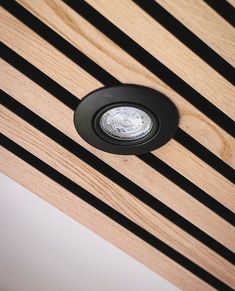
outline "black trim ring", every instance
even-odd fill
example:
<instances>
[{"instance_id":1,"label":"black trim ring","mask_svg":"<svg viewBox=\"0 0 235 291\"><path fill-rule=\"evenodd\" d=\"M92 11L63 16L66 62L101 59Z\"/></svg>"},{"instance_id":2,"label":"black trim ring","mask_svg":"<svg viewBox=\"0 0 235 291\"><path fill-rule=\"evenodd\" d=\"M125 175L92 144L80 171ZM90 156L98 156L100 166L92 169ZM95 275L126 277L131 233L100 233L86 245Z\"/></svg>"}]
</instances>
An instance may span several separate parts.
<instances>
[{"instance_id":1,"label":"black trim ring","mask_svg":"<svg viewBox=\"0 0 235 291\"><path fill-rule=\"evenodd\" d=\"M94 91L87 95L79 104L75 112L74 119L75 126L79 134L86 142L95 147L104 151L116 154L123 154L130 155L146 153L160 147L170 140L174 135L177 129L179 120L179 115L176 107L165 95L153 89L137 85L128 85L130 84L111 87L104 87ZM99 118L105 111L117 106L123 106L123 105L136 107L144 111L150 116L153 121L153 127L148 135L138 140L132 141L121 141L111 137L104 133L99 126Z\"/></svg>"}]
</instances>

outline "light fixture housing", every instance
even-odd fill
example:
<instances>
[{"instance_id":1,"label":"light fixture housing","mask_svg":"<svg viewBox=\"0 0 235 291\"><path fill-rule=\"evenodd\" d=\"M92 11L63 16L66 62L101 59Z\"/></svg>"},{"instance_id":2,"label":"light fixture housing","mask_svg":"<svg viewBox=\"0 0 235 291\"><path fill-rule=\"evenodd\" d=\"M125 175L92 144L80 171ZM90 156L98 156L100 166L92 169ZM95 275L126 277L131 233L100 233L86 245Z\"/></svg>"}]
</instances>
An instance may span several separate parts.
<instances>
[{"instance_id":1,"label":"light fixture housing","mask_svg":"<svg viewBox=\"0 0 235 291\"><path fill-rule=\"evenodd\" d=\"M74 120L75 126L80 136L89 144L99 149L110 153L130 155L143 154L160 147L169 141L174 135L177 129L179 120L179 115L176 106L164 95L158 91L147 87L136 85L127 84L113 87L104 87L92 92L82 99L77 108L74 115Z\"/></svg>"}]
</instances>

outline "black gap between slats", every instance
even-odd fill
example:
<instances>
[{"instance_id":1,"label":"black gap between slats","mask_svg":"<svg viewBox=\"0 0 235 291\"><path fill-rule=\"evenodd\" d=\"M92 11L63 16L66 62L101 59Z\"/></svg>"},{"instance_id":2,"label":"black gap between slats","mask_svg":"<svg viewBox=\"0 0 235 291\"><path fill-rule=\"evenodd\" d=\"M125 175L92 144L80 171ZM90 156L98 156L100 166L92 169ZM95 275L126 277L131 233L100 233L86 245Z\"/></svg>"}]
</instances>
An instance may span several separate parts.
<instances>
[{"instance_id":1,"label":"black gap between slats","mask_svg":"<svg viewBox=\"0 0 235 291\"><path fill-rule=\"evenodd\" d=\"M222 17L229 23L234 27L235 25L235 10L233 6L225 0L205 0L203 1L213 9Z\"/></svg>"},{"instance_id":2,"label":"black gap between slats","mask_svg":"<svg viewBox=\"0 0 235 291\"><path fill-rule=\"evenodd\" d=\"M234 263L233 253L217 241L181 216L161 202L137 185L92 154L67 136L23 105L1 90L1 97L0 95L1 104L13 112L47 136L86 163L114 182L141 201L182 229L203 243L223 257L229 261Z\"/></svg>"},{"instance_id":3,"label":"black gap between slats","mask_svg":"<svg viewBox=\"0 0 235 291\"><path fill-rule=\"evenodd\" d=\"M222 160L212 153L212 152L202 145L196 140L180 128L178 128L174 138L176 141L193 153L202 160L209 165L226 178L233 183L235 183L235 172L233 168L227 164Z\"/></svg>"},{"instance_id":4,"label":"black gap between slats","mask_svg":"<svg viewBox=\"0 0 235 291\"><path fill-rule=\"evenodd\" d=\"M153 155L154 154L149 153L149 154L136 156L146 163L169 179L174 183L186 191L190 195L216 213L222 217L227 221L232 224L234 221L234 215L231 211L208 194L186 178L162 161ZM29 63L6 46L3 44L0 45L3 57L3 59L20 71L43 88L49 92L54 96L59 96L58 99L63 101L66 97L66 104L75 106L80 102L77 98L47 76L35 67ZM74 107L70 108L74 110ZM63 89L60 91L61 87Z\"/></svg>"},{"instance_id":5,"label":"black gap between slats","mask_svg":"<svg viewBox=\"0 0 235 291\"><path fill-rule=\"evenodd\" d=\"M231 83L235 86L235 75L233 66L231 65L217 53L205 43L171 14L160 5L160 4L153 0L144 1L142 0L132 0L134 2L154 19L170 32L188 47L208 64L215 70Z\"/></svg>"},{"instance_id":6,"label":"black gap between slats","mask_svg":"<svg viewBox=\"0 0 235 291\"><path fill-rule=\"evenodd\" d=\"M232 290L230 287L217 278L172 248L156 237L117 211L96 197L50 166L2 134L0 132L0 144L6 149L57 183L69 191L113 220L137 236L150 245L164 254L168 257L176 262L213 287L219 290Z\"/></svg>"},{"instance_id":7,"label":"black gap between slats","mask_svg":"<svg viewBox=\"0 0 235 291\"><path fill-rule=\"evenodd\" d=\"M68 57L85 70L89 71L91 75L92 75L103 84L107 82L114 85L119 84L119 81L111 75L90 59L84 54L68 42L62 37L51 29L51 28L46 25L16 2L11 0L2 0L0 4L6 10L17 18L23 23L30 28L35 32Z\"/></svg>"},{"instance_id":8,"label":"black gap between slats","mask_svg":"<svg viewBox=\"0 0 235 291\"><path fill-rule=\"evenodd\" d=\"M94 77L101 82L107 86L111 86L116 85L121 83L102 68L96 64L68 42L25 9L15 2L9 1L2 1L5 9L6 9L26 25L28 26L43 38L63 53L77 64L90 73ZM179 129L176 137L178 142L205 161L208 164L225 177L231 181L234 181L235 175L232 168L199 143L185 132L181 129Z\"/></svg>"},{"instance_id":9,"label":"black gap between slats","mask_svg":"<svg viewBox=\"0 0 235 291\"><path fill-rule=\"evenodd\" d=\"M154 155L150 153L138 155L139 158L161 174L165 176L177 185L188 193L197 200L209 208L222 217L227 221L233 225L235 221L235 217L234 213L227 208L205 192L182 175L169 166L164 162Z\"/></svg>"},{"instance_id":10,"label":"black gap between slats","mask_svg":"<svg viewBox=\"0 0 235 291\"><path fill-rule=\"evenodd\" d=\"M178 93L202 112L231 135L235 137L235 127L232 119L224 113L218 108L183 80L137 43L91 6L83 0L62 0L68 5L108 37L121 48L127 52L131 56L144 66L150 71L157 76L171 88Z\"/></svg>"}]
</instances>

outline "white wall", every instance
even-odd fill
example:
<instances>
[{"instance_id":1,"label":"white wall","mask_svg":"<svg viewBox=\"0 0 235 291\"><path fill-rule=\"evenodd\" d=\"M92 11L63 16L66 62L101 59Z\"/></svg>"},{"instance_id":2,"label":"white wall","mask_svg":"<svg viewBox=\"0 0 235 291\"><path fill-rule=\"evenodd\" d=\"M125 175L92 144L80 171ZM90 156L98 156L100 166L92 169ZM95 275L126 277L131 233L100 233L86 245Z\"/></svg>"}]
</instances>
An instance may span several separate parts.
<instances>
[{"instance_id":1,"label":"white wall","mask_svg":"<svg viewBox=\"0 0 235 291\"><path fill-rule=\"evenodd\" d=\"M0 173L0 287L0 291L135 291L178 290L177 288L141 264L61 212L44 201L6 176Z\"/></svg>"}]
</instances>

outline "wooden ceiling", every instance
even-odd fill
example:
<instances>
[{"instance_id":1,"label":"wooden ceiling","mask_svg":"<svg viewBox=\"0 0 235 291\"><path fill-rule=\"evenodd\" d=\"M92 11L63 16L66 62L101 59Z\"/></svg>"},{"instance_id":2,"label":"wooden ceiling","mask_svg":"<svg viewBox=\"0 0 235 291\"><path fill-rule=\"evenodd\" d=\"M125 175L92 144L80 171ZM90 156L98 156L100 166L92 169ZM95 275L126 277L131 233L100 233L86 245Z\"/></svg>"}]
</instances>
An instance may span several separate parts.
<instances>
[{"instance_id":1,"label":"wooden ceiling","mask_svg":"<svg viewBox=\"0 0 235 291\"><path fill-rule=\"evenodd\" d=\"M235 63L233 19L234 0L225 1L195 0L159 0L155 1L103 0L74 1L70 0L1 0L1 19L1 107L0 111L1 147L0 167L1 171L132 256L183 290L224 290L235 288L234 256L235 244L235 233L233 228L235 204L233 183L235 179L233 169L235 163L234 136L235 96L233 67ZM91 91L100 87L116 85L122 83L133 83L152 87L166 94L176 105L180 113L180 125L175 136L168 144L150 153L138 156L112 155L93 148L81 139L76 132L73 123L73 113L82 98Z\"/></svg>"}]
</instances>

